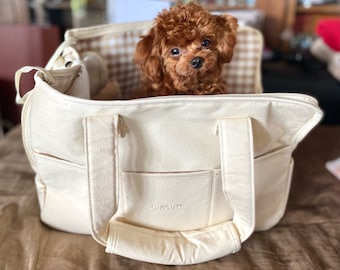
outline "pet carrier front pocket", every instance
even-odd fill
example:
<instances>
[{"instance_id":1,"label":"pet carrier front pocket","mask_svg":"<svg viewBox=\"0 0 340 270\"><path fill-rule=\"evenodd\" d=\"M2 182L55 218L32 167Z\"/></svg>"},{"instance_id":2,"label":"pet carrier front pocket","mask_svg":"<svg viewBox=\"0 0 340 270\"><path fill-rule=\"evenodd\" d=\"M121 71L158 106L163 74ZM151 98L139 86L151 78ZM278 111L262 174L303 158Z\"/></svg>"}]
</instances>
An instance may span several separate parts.
<instances>
[{"instance_id":1,"label":"pet carrier front pocket","mask_svg":"<svg viewBox=\"0 0 340 270\"><path fill-rule=\"evenodd\" d=\"M57 229L73 232L88 234L89 233L88 229L90 226L90 216L88 212L88 206L83 203L87 198L88 194L88 190L83 182L86 177L86 173L84 165L78 164L35 150L34 152L34 156L39 173L37 174L36 179L38 189L39 201L41 209L41 218L43 222ZM78 192L73 193L74 189ZM77 212L77 216L73 214ZM63 215L63 219L59 217Z\"/></svg>"},{"instance_id":2,"label":"pet carrier front pocket","mask_svg":"<svg viewBox=\"0 0 340 270\"><path fill-rule=\"evenodd\" d=\"M258 231L266 230L276 225L283 215L286 207L290 185L292 172L292 168L294 163L291 157L292 149L291 145L281 148L265 154L255 159L254 166L255 180L256 208L257 206L256 217L255 230ZM268 170L268 167L276 169L274 170Z\"/></svg>"},{"instance_id":3,"label":"pet carrier front pocket","mask_svg":"<svg viewBox=\"0 0 340 270\"><path fill-rule=\"evenodd\" d=\"M231 220L233 212L227 203L222 190L221 174L220 170L211 170L211 171L172 173L144 173L126 172L122 173L121 182L121 193L119 197L119 209L116 215L116 219L127 223L158 230L177 231L182 231L198 229L210 226L227 220Z\"/></svg>"}]
</instances>

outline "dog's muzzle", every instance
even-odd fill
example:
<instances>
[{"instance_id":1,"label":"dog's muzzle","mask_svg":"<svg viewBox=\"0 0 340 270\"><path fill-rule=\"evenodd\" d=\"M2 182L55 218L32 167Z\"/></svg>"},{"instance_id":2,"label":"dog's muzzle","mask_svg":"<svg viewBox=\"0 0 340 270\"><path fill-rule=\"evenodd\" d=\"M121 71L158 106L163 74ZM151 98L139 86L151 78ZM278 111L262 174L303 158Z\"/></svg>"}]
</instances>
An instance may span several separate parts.
<instances>
[{"instance_id":1,"label":"dog's muzzle","mask_svg":"<svg viewBox=\"0 0 340 270\"><path fill-rule=\"evenodd\" d=\"M194 69L198 69L202 67L204 62L204 59L201 57L196 57L192 59L190 63L191 63L191 64Z\"/></svg>"}]
</instances>

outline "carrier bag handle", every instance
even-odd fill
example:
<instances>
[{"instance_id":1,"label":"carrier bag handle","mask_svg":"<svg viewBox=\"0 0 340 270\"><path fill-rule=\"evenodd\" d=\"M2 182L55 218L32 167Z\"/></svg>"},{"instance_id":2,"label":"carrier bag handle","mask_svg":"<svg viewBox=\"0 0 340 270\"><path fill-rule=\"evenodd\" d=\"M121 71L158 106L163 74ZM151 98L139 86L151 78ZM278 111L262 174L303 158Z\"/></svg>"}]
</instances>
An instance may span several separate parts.
<instances>
[{"instance_id":1,"label":"carrier bag handle","mask_svg":"<svg viewBox=\"0 0 340 270\"><path fill-rule=\"evenodd\" d=\"M189 231L160 231L125 223L113 218L118 208L119 173L118 144L120 133L120 117L116 115L110 116L102 115L88 117L84 118L85 143L89 184L90 204L93 237L100 243L106 246L106 252L116 254L135 259L155 263L179 265L199 263L221 257L238 251L241 247L241 242L245 241L254 231L255 223L255 204L252 125L250 117L218 119L217 124L217 132L219 136L222 178L222 187L226 200L234 212L233 220L228 221L201 229Z\"/></svg>"},{"instance_id":2,"label":"carrier bag handle","mask_svg":"<svg viewBox=\"0 0 340 270\"><path fill-rule=\"evenodd\" d=\"M47 63L45 68L37 66L25 66L16 71L15 76L15 86L17 94L16 95L16 103L19 104L24 104L27 97L27 94L31 91L28 91L23 97L20 93L20 81L22 74L28 73L34 70L41 72L44 76L44 80L48 82L53 82L54 80L53 76L50 74L49 70L52 70L54 64L57 60L62 54L65 49L66 48L74 44L75 44L76 40L74 38L70 38L66 40L65 40L60 44L51 57Z\"/></svg>"},{"instance_id":3,"label":"carrier bag handle","mask_svg":"<svg viewBox=\"0 0 340 270\"><path fill-rule=\"evenodd\" d=\"M25 94L22 96L20 92L20 82L22 74L25 74L35 70L36 71L38 71L42 73L45 81L49 82L53 82L54 80L53 76L49 73L49 71L44 68L36 66L25 66L16 71L15 76L16 99L16 103L19 104L24 104L27 98L27 94L31 91L29 91Z\"/></svg>"}]
</instances>

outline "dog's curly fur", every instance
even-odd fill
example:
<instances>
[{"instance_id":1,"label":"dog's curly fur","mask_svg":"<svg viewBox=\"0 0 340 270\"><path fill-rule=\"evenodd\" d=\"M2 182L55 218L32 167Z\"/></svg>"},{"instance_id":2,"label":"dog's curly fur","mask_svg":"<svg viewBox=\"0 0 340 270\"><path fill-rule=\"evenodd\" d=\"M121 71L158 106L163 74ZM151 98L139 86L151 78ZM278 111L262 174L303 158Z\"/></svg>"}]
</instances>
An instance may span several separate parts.
<instances>
[{"instance_id":1,"label":"dog's curly fur","mask_svg":"<svg viewBox=\"0 0 340 270\"><path fill-rule=\"evenodd\" d=\"M233 54L233 50L236 43L236 34L238 26L237 19L229 15L213 15L199 5L192 2L186 5L179 5L163 11L156 17L154 25L146 36L142 36L136 47L135 56L135 63L139 66L142 76L142 85L140 90L136 92L136 97L159 96L163 95L186 94L200 95L205 94L218 94L227 93L227 88L226 83L221 76L222 68L224 64L230 62Z\"/></svg>"}]
</instances>

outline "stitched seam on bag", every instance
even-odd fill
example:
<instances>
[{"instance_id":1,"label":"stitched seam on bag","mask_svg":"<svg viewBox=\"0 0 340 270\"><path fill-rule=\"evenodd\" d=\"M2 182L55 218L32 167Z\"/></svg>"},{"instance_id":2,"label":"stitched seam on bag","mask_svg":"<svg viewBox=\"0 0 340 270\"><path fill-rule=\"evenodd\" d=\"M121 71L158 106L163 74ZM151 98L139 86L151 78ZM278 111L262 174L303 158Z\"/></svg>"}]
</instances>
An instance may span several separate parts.
<instances>
[{"instance_id":1,"label":"stitched seam on bag","mask_svg":"<svg viewBox=\"0 0 340 270\"><path fill-rule=\"evenodd\" d=\"M34 156L33 153L32 140L31 142L32 135L31 133L32 131L30 127L30 121L32 102L32 95L33 91L31 91L26 94L27 98L25 103L22 109L22 120L21 118L22 124L22 137L23 145L27 154L27 156L33 169L36 170L36 161Z\"/></svg>"},{"instance_id":2,"label":"stitched seam on bag","mask_svg":"<svg viewBox=\"0 0 340 270\"><path fill-rule=\"evenodd\" d=\"M187 238L195 238L198 236L207 234L209 231L220 230L225 230L229 232L230 232L230 228L231 224L235 226L232 221L225 221L225 222L201 228L195 229L197 230L181 231L176 231L172 232L152 229L152 228L143 227L126 223L119 222L115 223L111 223L113 227L122 227L124 231L125 230L130 230L135 231L141 234L145 234L150 236L157 237L158 235L162 235L162 238L178 238L182 239L184 234L186 239ZM233 233L231 233L232 236L236 235ZM238 239L237 237L233 237L231 238ZM130 227L131 228L126 228L126 227ZM234 231L237 232L237 230Z\"/></svg>"},{"instance_id":3,"label":"stitched seam on bag","mask_svg":"<svg viewBox=\"0 0 340 270\"><path fill-rule=\"evenodd\" d=\"M73 167L77 167L83 169L85 168L85 165L80 164L63 158L58 157L54 155L49 154L44 152L39 151L41 150L34 149L33 152L36 156L37 157L48 160L52 162L56 162L59 163Z\"/></svg>"},{"instance_id":4,"label":"stitched seam on bag","mask_svg":"<svg viewBox=\"0 0 340 270\"><path fill-rule=\"evenodd\" d=\"M284 167L286 168L285 173L285 177L284 181L285 185L284 191L285 189L284 197L285 198L280 200L280 204L279 206L280 212L276 214L276 219L280 219L284 214L286 206L288 201L288 197L290 188L289 189L292 176L293 167L293 163L290 163L294 160L291 158L290 157L288 164ZM276 224L278 222L277 220Z\"/></svg>"},{"instance_id":5,"label":"stitched seam on bag","mask_svg":"<svg viewBox=\"0 0 340 270\"><path fill-rule=\"evenodd\" d=\"M249 146L249 151L251 156L249 156L249 160L250 164L249 169L250 170L249 174L250 178L247 179L251 182L246 184L250 184L250 193L251 193L248 199L249 200L249 204L251 208L251 216L249 221L251 226L252 226L250 229L246 227L247 231L247 238L249 237L254 230L255 226L255 222L256 218L255 213L255 184L254 153L254 141L251 118L248 118L247 123Z\"/></svg>"},{"instance_id":6,"label":"stitched seam on bag","mask_svg":"<svg viewBox=\"0 0 340 270\"><path fill-rule=\"evenodd\" d=\"M222 127L220 126L224 124L220 121L219 122L219 128L218 132L220 133L220 138L221 164L221 176L223 192L225 197L227 201L228 202L230 203L231 201L227 192L226 191L226 186L225 188L226 182L226 176L225 172L226 170L224 162L225 161L224 158L226 155L225 144L226 146L225 137L225 129Z\"/></svg>"},{"instance_id":7,"label":"stitched seam on bag","mask_svg":"<svg viewBox=\"0 0 340 270\"><path fill-rule=\"evenodd\" d=\"M113 194L112 194L114 197L114 201L113 201L115 209L114 214L118 212L119 206L119 202L121 194L121 188L122 186L120 182L121 179L119 170L120 166L119 159L119 141L118 143L119 137L119 132L120 128L121 120L119 115L115 115L114 117L113 115L113 122L112 122L114 130L113 133L114 139L113 137L114 143L113 155L114 169L114 184L113 182L114 187Z\"/></svg>"},{"instance_id":8,"label":"stitched seam on bag","mask_svg":"<svg viewBox=\"0 0 340 270\"><path fill-rule=\"evenodd\" d=\"M116 252L118 244L118 235L116 227L114 229L114 236L113 234L111 241L111 246L113 241L114 246L113 247L113 252ZM111 227L110 225L110 229L111 231Z\"/></svg>"},{"instance_id":9,"label":"stitched seam on bag","mask_svg":"<svg viewBox=\"0 0 340 270\"><path fill-rule=\"evenodd\" d=\"M211 171L215 171L214 170L210 170L208 171L200 172L196 172L200 175L185 175L188 174L195 174L197 173L195 172L187 172L189 173L183 172L177 172L171 173L173 172L166 173L168 172L162 173L163 172L158 173L140 172L122 172L122 174L129 178L145 178L142 180L159 181L171 180L174 181L193 180L198 179L196 180L207 179L211 179ZM171 174L179 174L178 176L174 175L171 176Z\"/></svg>"},{"instance_id":10,"label":"stitched seam on bag","mask_svg":"<svg viewBox=\"0 0 340 270\"><path fill-rule=\"evenodd\" d=\"M147 106L154 107L156 106L161 107L168 104L175 106L184 102L199 103L213 102L217 100L220 102L243 102L245 99L248 102L258 101L256 102L275 102L292 105L301 105L309 107L315 111L317 109L317 104L298 98L294 99L283 96L279 96L268 93L264 93L260 95L248 94L238 94L198 96L166 96L143 99L121 100L113 100L109 101L97 100L89 100L63 94L57 90L54 89L43 81L40 82L46 86L37 89L43 90L46 95L53 96L58 95L58 97L63 99L63 102L69 101L68 102L91 107L95 108L112 107L126 107L126 109L136 106ZM303 94L295 94L297 97L304 96Z\"/></svg>"},{"instance_id":11,"label":"stitched seam on bag","mask_svg":"<svg viewBox=\"0 0 340 270\"><path fill-rule=\"evenodd\" d=\"M183 176L185 177L160 177L163 179L151 179L149 180L156 181L163 181L167 180L176 181L195 180L203 180L207 178L208 177L202 177L204 176L198 177L187 177ZM150 177L153 178L157 178L155 177ZM149 179L145 179L143 180L147 180Z\"/></svg>"},{"instance_id":12,"label":"stitched seam on bag","mask_svg":"<svg viewBox=\"0 0 340 270\"><path fill-rule=\"evenodd\" d=\"M95 231L95 227L94 220L95 220L94 215L95 217L93 205L94 204L92 196L92 191L93 187L91 183L90 168L89 163L90 165L89 157L89 153L88 148L89 144L89 140L88 136L89 132L88 127L88 120L86 119L85 118L83 123L85 132L85 137L84 139L86 143L85 145L86 155L87 164L89 164L86 166L87 172L87 181L89 188L88 190L89 200L90 211L91 221L92 232L95 234L96 238L100 238L97 233L98 233L96 229Z\"/></svg>"},{"instance_id":13,"label":"stitched seam on bag","mask_svg":"<svg viewBox=\"0 0 340 270\"><path fill-rule=\"evenodd\" d=\"M211 190L210 199L210 205L209 210L208 223L206 223L210 226L211 226L213 218L214 203L212 202L215 202L216 192L217 181L217 177L218 173L216 172L212 172L213 174L212 178L211 176L212 181L211 186L212 186Z\"/></svg>"}]
</instances>

